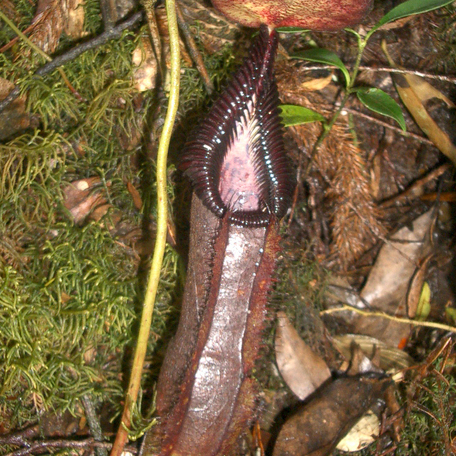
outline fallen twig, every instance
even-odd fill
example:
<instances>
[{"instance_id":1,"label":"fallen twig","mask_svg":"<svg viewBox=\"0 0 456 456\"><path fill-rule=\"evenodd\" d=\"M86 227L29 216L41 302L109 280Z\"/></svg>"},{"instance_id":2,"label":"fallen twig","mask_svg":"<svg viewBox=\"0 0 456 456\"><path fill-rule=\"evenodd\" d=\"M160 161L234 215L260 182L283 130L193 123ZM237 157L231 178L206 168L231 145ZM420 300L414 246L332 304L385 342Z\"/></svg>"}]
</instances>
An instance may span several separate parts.
<instances>
[{"instance_id":1,"label":"fallen twig","mask_svg":"<svg viewBox=\"0 0 456 456\"><path fill-rule=\"evenodd\" d=\"M403 199L413 195L415 191L438 177L448 170L453 166L451 163L445 163L432 171L425 176L423 178L419 179L406 189L406 190L399 194L386 200L379 205L382 208L387 208L392 206L399 201Z\"/></svg>"},{"instance_id":2,"label":"fallen twig","mask_svg":"<svg viewBox=\"0 0 456 456\"><path fill-rule=\"evenodd\" d=\"M96 414L94 405L91 398L89 394L82 395L82 401L84 408L87 421L91 433L94 439L98 442L103 442L103 435L101 427L100 422ZM108 454L106 448L102 447L97 447L96 452L97 456L107 456Z\"/></svg>"},{"instance_id":3,"label":"fallen twig","mask_svg":"<svg viewBox=\"0 0 456 456\"><path fill-rule=\"evenodd\" d=\"M120 37L123 31L131 27L141 19L143 14L142 11L134 14L129 18L112 28L109 28L98 36L84 43L82 43L71 49L67 52L53 59L38 69L35 73L33 77L38 77L43 76L53 71L68 62L73 60L83 53L89 50L100 46L113 39ZM16 85L6 98L0 101L0 112L7 108L20 94L21 90L19 86Z\"/></svg>"},{"instance_id":4,"label":"fallen twig","mask_svg":"<svg viewBox=\"0 0 456 456\"><path fill-rule=\"evenodd\" d=\"M425 144L430 145L435 147L434 143L428 139L424 137L411 132L404 131L400 128L395 126L376 118L369 115L353 109L346 107L344 109L346 112L365 119L372 122L394 131L395 132L401 135L418 141Z\"/></svg>"},{"instance_id":5,"label":"fallen twig","mask_svg":"<svg viewBox=\"0 0 456 456\"><path fill-rule=\"evenodd\" d=\"M73 448L77 449L90 448L99 448L107 450L111 449L112 445L111 443L95 441L92 437L82 440L68 440L64 439L35 441L25 441L19 442L10 436L8 435L0 437L0 443L6 445L26 446L27 447L6 454L5 456L24 456L38 450L44 450L50 448ZM124 449L133 454L137 454L138 450L133 446L129 446Z\"/></svg>"},{"instance_id":6,"label":"fallen twig","mask_svg":"<svg viewBox=\"0 0 456 456\"><path fill-rule=\"evenodd\" d=\"M394 321L400 323L408 324L418 326L434 328L456 333L456 327L434 322L411 320L407 318L393 316L386 313L382 312L365 311L349 305L345 304L340 307L333 308L320 311L320 315L330 314L339 312L348 311L352 311L361 315L371 317L375 317L382 318Z\"/></svg>"},{"instance_id":7,"label":"fallen twig","mask_svg":"<svg viewBox=\"0 0 456 456\"><path fill-rule=\"evenodd\" d=\"M405 69L392 68L388 67L378 67L360 66L359 69L363 71L380 72L387 72L405 74L411 74L425 78L435 79L456 84L456 77L441 75L434 74L415 70ZM328 65L313 65L311 66L303 66L303 69L311 71L317 70L328 69L334 69L334 66Z\"/></svg>"},{"instance_id":8,"label":"fallen twig","mask_svg":"<svg viewBox=\"0 0 456 456\"><path fill-rule=\"evenodd\" d=\"M214 87L212 82L208 74L202 58L200 53L197 48L192 35L181 11L179 4L176 4L177 18L178 24L183 34L191 56L202 78L204 84L209 95L214 91Z\"/></svg>"}]
</instances>

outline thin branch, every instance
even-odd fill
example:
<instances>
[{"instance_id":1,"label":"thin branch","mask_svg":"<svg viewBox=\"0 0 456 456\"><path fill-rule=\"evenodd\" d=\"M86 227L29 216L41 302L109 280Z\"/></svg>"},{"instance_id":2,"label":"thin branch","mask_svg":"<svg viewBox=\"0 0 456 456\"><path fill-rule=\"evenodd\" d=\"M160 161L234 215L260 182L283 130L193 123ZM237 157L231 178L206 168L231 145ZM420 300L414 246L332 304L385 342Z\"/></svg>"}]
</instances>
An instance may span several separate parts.
<instances>
[{"instance_id":1,"label":"thin branch","mask_svg":"<svg viewBox=\"0 0 456 456\"><path fill-rule=\"evenodd\" d=\"M53 60L36 71L35 76L42 76L51 72L56 68L65 64L73 60L83 53L87 51L100 46L113 39L119 38L123 31L131 27L141 19L143 15L142 11L139 11L126 20L120 23L112 29L108 29L98 36L73 48L64 54L55 58Z\"/></svg>"},{"instance_id":2,"label":"thin branch","mask_svg":"<svg viewBox=\"0 0 456 456\"><path fill-rule=\"evenodd\" d=\"M59 67L77 58L78 56L87 51L102 45L109 41L120 37L123 31L131 27L141 19L143 14L142 11L134 14L131 17L112 28L106 30L98 36L84 43L82 43L71 49L67 52L53 59L41 67L35 72L34 77L38 77L43 76L53 71ZM0 112L7 108L20 94L20 88L16 85L14 88L5 99L0 102Z\"/></svg>"},{"instance_id":3,"label":"thin branch","mask_svg":"<svg viewBox=\"0 0 456 456\"><path fill-rule=\"evenodd\" d=\"M26 441L19 443L9 439L8 435L0 437L0 443L7 445L19 445L27 447L6 454L5 456L24 456L30 454L35 451L48 449L49 448L72 448L76 449L93 448L98 448L108 450L112 447L111 443L94 441L93 437L82 440L68 440L62 439L54 440L32 441L34 442ZM137 448L133 446L128 446L126 449L133 454L137 454Z\"/></svg>"},{"instance_id":4,"label":"thin branch","mask_svg":"<svg viewBox=\"0 0 456 456\"><path fill-rule=\"evenodd\" d=\"M320 315L330 314L339 312L348 311L352 311L361 315L369 317L373 317L382 318L394 321L400 323L408 324L416 326L435 328L454 333L456 333L456 327L434 322L411 320L406 318L398 317L387 314L383 312L377 312L365 311L345 304L340 307L320 311Z\"/></svg>"},{"instance_id":5,"label":"thin branch","mask_svg":"<svg viewBox=\"0 0 456 456\"><path fill-rule=\"evenodd\" d=\"M434 74L415 70L403 69L384 67L377 67L379 68L365 66L361 66L360 70L375 72L385 72L405 74L410 74L425 78L429 78L452 83L452 84L456 84L456 77L441 75Z\"/></svg>"},{"instance_id":6,"label":"thin branch","mask_svg":"<svg viewBox=\"0 0 456 456\"><path fill-rule=\"evenodd\" d=\"M139 391L144 362L151 325L155 299L160 279L162 264L166 243L168 210L167 205L167 155L179 101L180 71L180 60L179 39L176 12L175 0L166 0L166 5L170 42L170 88L168 108L158 148L156 165L157 199L157 225L154 252L146 291L138 337L129 385L121 422L112 451L110 456L120 456L126 443L131 422L131 408L136 401ZM145 2L145 7L153 7L153 2Z\"/></svg>"},{"instance_id":7,"label":"thin branch","mask_svg":"<svg viewBox=\"0 0 456 456\"><path fill-rule=\"evenodd\" d=\"M4 435L0 435L0 444L18 446L30 446L31 444L29 439L31 439L39 435L40 431L39 425L36 424L28 427L20 431Z\"/></svg>"},{"instance_id":8,"label":"thin branch","mask_svg":"<svg viewBox=\"0 0 456 456\"><path fill-rule=\"evenodd\" d=\"M434 143L428 139L424 137L411 132L404 131L400 128L395 126L376 118L369 115L353 109L346 107L344 109L346 112L365 119L372 122L394 131L395 132L409 138L414 139L424 144L430 145L435 147Z\"/></svg>"},{"instance_id":9,"label":"thin branch","mask_svg":"<svg viewBox=\"0 0 456 456\"><path fill-rule=\"evenodd\" d=\"M87 421L91 433L94 438L97 442L103 442L103 435L100 423L98 418L91 398L89 394L82 395L82 401L84 408ZM95 449L97 456L108 456L107 448L99 447Z\"/></svg>"},{"instance_id":10,"label":"thin branch","mask_svg":"<svg viewBox=\"0 0 456 456\"><path fill-rule=\"evenodd\" d=\"M100 4L103 21L105 31L113 29L117 19L116 5L115 1L111 0L100 0Z\"/></svg>"},{"instance_id":11,"label":"thin branch","mask_svg":"<svg viewBox=\"0 0 456 456\"><path fill-rule=\"evenodd\" d=\"M403 192L388 199L380 204L379 207L383 208L387 208L394 205L394 204L403 199L408 197L413 196L417 189L418 189L440 176L445 172L454 166L450 163L446 163L435 169L422 178L416 181Z\"/></svg>"},{"instance_id":12,"label":"thin branch","mask_svg":"<svg viewBox=\"0 0 456 456\"><path fill-rule=\"evenodd\" d=\"M185 20L181 10L179 4L176 4L177 12L177 18L179 26L183 34L191 56L201 76L207 92L211 95L214 90L214 86L208 74L201 55L197 48L191 32Z\"/></svg>"},{"instance_id":13,"label":"thin branch","mask_svg":"<svg viewBox=\"0 0 456 456\"><path fill-rule=\"evenodd\" d=\"M152 7L145 7L146 15L153 46L153 49L162 80L165 80L165 71L163 67L163 62L162 47L160 35L158 27L157 20L154 7L156 2L155 0L147 0L152 2ZM147 2L144 0L143 4Z\"/></svg>"},{"instance_id":14,"label":"thin branch","mask_svg":"<svg viewBox=\"0 0 456 456\"><path fill-rule=\"evenodd\" d=\"M407 69L401 69L385 67L378 67L360 66L359 70L374 72L385 72L405 74L410 74L426 78L434 79L451 83L456 85L456 77L443 75L439 75L420 71ZM330 65L312 65L310 66L303 66L302 69L310 71L320 70L325 69L334 69L334 66ZM347 67L350 65L346 65Z\"/></svg>"}]
</instances>

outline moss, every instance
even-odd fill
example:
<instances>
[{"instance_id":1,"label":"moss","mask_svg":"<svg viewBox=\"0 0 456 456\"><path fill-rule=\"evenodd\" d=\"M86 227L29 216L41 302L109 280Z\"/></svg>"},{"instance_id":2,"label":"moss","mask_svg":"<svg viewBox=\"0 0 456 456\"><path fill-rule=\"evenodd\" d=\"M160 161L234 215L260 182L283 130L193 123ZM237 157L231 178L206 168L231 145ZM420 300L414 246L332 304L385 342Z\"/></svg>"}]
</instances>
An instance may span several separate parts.
<instances>
[{"instance_id":1,"label":"moss","mask_svg":"<svg viewBox=\"0 0 456 456\"><path fill-rule=\"evenodd\" d=\"M144 290L144 273L147 269L149 256L140 256L132 242L111 230L113 224L121 222L133 229L153 232L155 212L154 145L159 133L150 125L166 113L167 97L159 90L139 94L133 87L131 55L142 32L125 31L121 38L85 53L62 67L72 87L68 86L58 71L40 78L31 77L44 61L20 41L0 56L0 76L19 86L27 98L27 112L33 120L33 127L0 143L0 383L0 419L10 431L37 421L44 411L81 413L80 398L87 394L97 405L110 404L114 417L121 411ZM180 256L168 246L165 255L150 341L144 405L148 410L152 401L152 384L158 373L157 351L163 346L163 335L169 332L169 324L177 312L174 305L182 287L184 273ZM99 220L77 226L65 205L65 189L71 182L90 177L97 177L110 210ZM183 67L180 117L195 119L208 107L210 100L195 69ZM206 57L206 65L218 87L233 68L235 60L227 47L221 54ZM84 1L86 31L93 36L103 30L98 0ZM37 3L20 0L15 0L15 23L22 31L31 24ZM126 184L132 184L140 193L144 207L138 210ZM0 47L15 37L3 23L0 29ZM149 420L141 420L139 409L134 416L135 430L139 436ZM62 34L56 55L76 45ZM174 163L170 163L168 173L171 183L176 180ZM170 185L168 192L170 203L175 199L175 188Z\"/></svg>"},{"instance_id":2,"label":"moss","mask_svg":"<svg viewBox=\"0 0 456 456\"><path fill-rule=\"evenodd\" d=\"M428 368L425 377L417 381L413 381L409 386L410 390L414 392L413 396L408 398L409 402L405 405L408 409L404 419L405 426L396 450L397 456L414 455L452 455L454 450L454 435L456 431L456 408L454 402L456 395L456 383L454 375L454 366L450 365L454 362L446 360L441 356Z\"/></svg>"}]
</instances>

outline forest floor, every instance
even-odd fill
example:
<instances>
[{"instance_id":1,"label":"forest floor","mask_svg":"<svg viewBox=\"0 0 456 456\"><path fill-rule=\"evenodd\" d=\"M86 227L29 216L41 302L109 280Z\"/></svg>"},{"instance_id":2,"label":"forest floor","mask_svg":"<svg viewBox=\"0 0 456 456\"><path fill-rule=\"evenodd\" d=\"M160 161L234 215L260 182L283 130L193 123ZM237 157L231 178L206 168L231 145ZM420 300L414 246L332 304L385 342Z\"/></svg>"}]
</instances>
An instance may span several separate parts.
<instances>
[{"instance_id":1,"label":"forest floor","mask_svg":"<svg viewBox=\"0 0 456 456\"><path fill-rule=\"evenodd\" d=\"M278 269L270 305L293 330L278 343L297 366L286 374L277 351L277 320L271 317L257 376L263 387L260 417L243 443L244 454L257 454L277 438L277 430L305 399L295 391L295 384L314 384L318 375L327 370L332 378L376 375L392 382L368 407L376 418L366 433L370 444L357 455L448 455L456 453L456 349L455 211L456 111L456 8L452 5L422 14L405 17L382 27L368 40L353 87L382 89L393 101L377 106L353 92L346 100L347 74L352 74L359 50L356 34L281 30L275 70L281 103L305 108L285 117L285 146L297 178L292 207L282 222ZM0 104L14 88L19 96L0 113L0 456L53 453L89 455L95 451L91 435L105 440L96 453L101 456L113 440L122 410L156 230L155 158L169 94L169 41L163 4L156 4L156 31L151 35L141 16L126 24L139 7L133 0L118 0L116 10L103 14L98 0L75 1L69 5L53 0L4 0L0 7ZM195 45L182 33L180 103L169 154L168 175L168 236L142 384L142 402L133 415L129 452L139 451L134 441L152 424L154 388L167 343L175 331L185 281L191 188L176 166L187 135L207 111L245 55L254 33L225 20L207 1L180 0L179 5ZM362 37L398 2L380 1L356 31ZM76 44L104 34L109 15L116 33L72 57ZM334 66L321 56L303 58L308 49L327 49L341 58ZM58 56L70 56L64 66L33 74ZM336 111L339 116L320 145L319 141ZM308 379L300 376L302 366L313 373ZM314 454L346 454L337 449ZM202 58L202 67L194 63L195 53ZM350 388L343 393L348 398L354 394Z\"/></svg>"}]
</instances>

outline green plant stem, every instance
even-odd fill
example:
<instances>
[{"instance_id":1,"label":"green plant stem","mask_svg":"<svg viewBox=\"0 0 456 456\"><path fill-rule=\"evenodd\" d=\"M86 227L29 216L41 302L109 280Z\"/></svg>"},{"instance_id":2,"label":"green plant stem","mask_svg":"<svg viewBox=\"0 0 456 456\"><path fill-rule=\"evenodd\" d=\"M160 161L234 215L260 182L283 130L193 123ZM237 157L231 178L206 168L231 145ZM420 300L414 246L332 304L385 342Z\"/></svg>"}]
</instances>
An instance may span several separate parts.
<instances>
[{"instance_id":1,"label":"green plant stem","mask_svg":"<svg viewBox=\"0 0 456 456\"><path fill-rule=\"evenodd\" d=\"M175 0L166 0L166 5L170 42L170 75L171 81L168 108L159 144L157 156L157 173L156 177L157 187L157 226L154 252L144 301L141 321L128 390L121 422L112 451L110 456L120 456L128 437L128 430L130 426L131 408L136 401L139 391L143 366L145 358L156 294L160 279L160 275L166 243L167 225L167 185L166 181L167 169L167 154L179 100L180 65L179 44ZM145 8L153 8L155 2L145 2Z\"/></svg>"},{"instance_id":2,"label":"green plant stem","mask_svg":"<svg viewBox=\"0 0 456 456\"><path fill-rule=\"evenodd\" d=\"M354 91L353 89L357 75L358 74L361 61L366 44L371 35L369 32L363 40L358 33L354 32L358 40L358 52L356 61L351 71L349 84L348 84L343 98L339 107L328 123L324 125L324 129L323 131L315 143L310 154L309 162L304 173L303 180L307 177L316 154L323 142L329 134L344 108L349 98Z\"/></svg>"}]
</instances>

